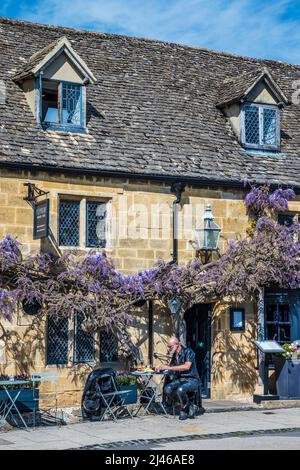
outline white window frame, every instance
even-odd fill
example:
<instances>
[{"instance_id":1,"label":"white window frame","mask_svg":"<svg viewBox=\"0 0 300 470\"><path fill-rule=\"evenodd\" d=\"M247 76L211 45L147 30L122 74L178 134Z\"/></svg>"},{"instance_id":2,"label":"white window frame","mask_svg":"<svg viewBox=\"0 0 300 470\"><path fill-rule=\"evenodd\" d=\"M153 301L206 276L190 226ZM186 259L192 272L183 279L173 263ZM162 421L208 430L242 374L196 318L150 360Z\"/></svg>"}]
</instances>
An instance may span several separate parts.
<instances>
[{"instance_id":1,"label":"white window frame","mask_svg":"<svg viewBox=\"0 0 300 470\"><path fill-rule=\"evenodd\" d=\"M241 108L241 143L247 148L257 149L272 150L280 150L280 113L278 108L276 105L272 105L253 103L249 103L245 102ZM258 108L259 114L259 144L248 143L246 142L245 121L245 107L254 107ZM263 127L264 123L263 116L264 109L272 109L276 111L276 143L273 145L267 145L263 143Z\"/></svg>"}]
</instances>

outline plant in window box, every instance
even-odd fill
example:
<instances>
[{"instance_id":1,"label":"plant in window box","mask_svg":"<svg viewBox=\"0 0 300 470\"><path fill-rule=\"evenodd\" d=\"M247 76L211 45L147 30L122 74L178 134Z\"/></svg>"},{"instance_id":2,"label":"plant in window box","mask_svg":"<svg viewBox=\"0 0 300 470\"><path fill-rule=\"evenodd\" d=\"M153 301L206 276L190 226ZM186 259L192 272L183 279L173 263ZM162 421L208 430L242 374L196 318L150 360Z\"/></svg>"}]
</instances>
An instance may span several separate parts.
<instances>
[{"instance_id":1,"label":"plant in window box","mask_svg":"<svg viewBox=\"0 0 300 470\"><path fill-rule=\"evenodd\" d=\"M38 387L40 382L32 382L31 377L25 374L21 374L15 375L10 376L6 374L0 374L0 402L6 400L8 397L6 392L2 386L1 388L1 381L9 381L12 383L5 386L9 392L10 396L14 399L18 395L16 405L20 412L31 412L37 409L38 404L39 392ZM27 383L19 384L13 382L18 381L27 381ZM12 410L12 414L17 411Z\"/></svg>"},{"instance_id":2,"label":"plant in window box","mask_svg":"<svg viewBox=\"0 0 300 470\"><path fill-rule=\"evenodd\" d=\"M122 390L130 390L130 393L129 393L123 397L124 399L124 403L127 404L133 404L137 402L137 388L136 377L135 377L131 375L126 371L118 371L116 377L116 383L119 389Z\"/></svg>"},{"instance_id":3,"label":"plant in window box","mask_svg":"<svg viewBox=\"0 0 300 470\"><path fill-rule=\"evenodd\" d=\"M281 354L281 356L287 359L291 359L294 355L295 352L297 352L297 346L296 346L292 343L286 343L282 345L283 349L285 349L285 352Z\"/></svg>"}]
</instances>

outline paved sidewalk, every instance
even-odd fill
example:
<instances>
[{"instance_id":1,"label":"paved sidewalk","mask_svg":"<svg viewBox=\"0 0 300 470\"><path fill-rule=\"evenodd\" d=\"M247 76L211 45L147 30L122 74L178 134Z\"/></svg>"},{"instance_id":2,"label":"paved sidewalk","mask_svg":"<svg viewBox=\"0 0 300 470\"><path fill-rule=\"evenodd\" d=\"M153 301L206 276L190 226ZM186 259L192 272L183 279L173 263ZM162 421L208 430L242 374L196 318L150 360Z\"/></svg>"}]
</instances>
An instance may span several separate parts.
<instances>
[{"instance_id":1,"label":"paved sidewalk","mask_svg":"<svg viewBox=\"0 0 300 470\"><path fill-rule=\"evenodd\" d=\"M130 419L130 418L123 419L116 422L109 421L101 422L83 422L59 427L55 426L38 428L30 431L20 430L14 430L6 432L0 432L0 449L77 449L81 448L106 449L120 449L124 446L146 444L154 442L184 441L197 439L220 438L235 436L252 435L277 431L300 431L300 407L291 409L261 410L227 412L207 413L193 420L179 421L178 417L168 416L150 416Z\"/></svg>"}]
</instances>

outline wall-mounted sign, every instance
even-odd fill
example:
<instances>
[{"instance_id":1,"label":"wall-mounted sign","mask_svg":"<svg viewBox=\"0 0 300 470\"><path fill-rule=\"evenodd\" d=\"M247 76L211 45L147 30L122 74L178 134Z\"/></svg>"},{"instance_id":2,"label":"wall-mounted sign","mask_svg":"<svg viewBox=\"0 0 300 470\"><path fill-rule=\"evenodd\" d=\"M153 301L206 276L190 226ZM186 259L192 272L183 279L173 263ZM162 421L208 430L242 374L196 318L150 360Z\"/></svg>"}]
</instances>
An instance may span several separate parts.
<instances>
[{"instance_id":1,"label":"wall-mounted sign","mask_svg":"<svg viewBox=\"0 0 300 470\"><path fill-rule=\"evenodd\" d=\"M41 202L36 203L34 206L34 216L33 237L34 239L38 239L46 237L48 237L49 233L49 201L50 200L46 199Z\"/></svg>"},{"instance_id":2,"label":"wall-mounted sign","mask_svg":"<svg viewBox=\"0 0 300 470\"><path fill-rule=\"evenodd\" d=\"M243 308L231 308L230 311L230 330L233 331L244 331L245 329L245 309Z\"/></svg>"}]
</instances>

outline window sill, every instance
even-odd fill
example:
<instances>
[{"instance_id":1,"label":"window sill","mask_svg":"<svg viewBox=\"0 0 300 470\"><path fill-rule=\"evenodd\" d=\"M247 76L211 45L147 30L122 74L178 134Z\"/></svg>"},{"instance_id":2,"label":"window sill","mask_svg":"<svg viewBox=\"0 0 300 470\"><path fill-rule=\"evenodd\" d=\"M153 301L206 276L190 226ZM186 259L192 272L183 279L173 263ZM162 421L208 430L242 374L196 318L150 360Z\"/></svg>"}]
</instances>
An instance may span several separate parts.
<instances>
[{"instance_id":1,"label":"window sill","mask_svg":"<svg viewBox=\"0 0 300 470\"><path fill-rule=\"evenodd\" d=\"M53 131L57 132L70 133L75 134L73 133L82 134L88 134L88 132L87 128L82 127L78 126L71 126L65 125L67 126L62 125L50 124L43 123L38 126L45 131Z\"/></svg>"},{"instance_id":2,"label":"window sill","mask_svg":"<svg viewBox=\"0 0 300 470\"><path fill-rule=\"evenodd\" d=\"M276 157L281 157L285 155L283 154L282 154L280 150L276 150L258 149L247 149L245 148L240 151L243 154L254 155L258 155Z\"/></svg>"},{"instance_id":3,"label":"window sill","mask_svg":"<svg viewBox=\"0 0 300 470\"><path fill-rule=\"evenodd\" d=\"M108 252L112 252L113 250L112 248L108 247L87 247L75 246L77 247L71 246L59 246L59 248L62 252L71 251L78 251L87 252L87 253L93 250L103 251Z\"/></svg>"},{"instance_id":4,"label":"window sill","mask_svg":"<svg viewBox=\"0 0 300 470\"><path fill-rule=\"evenodd\" d=\"M69 361L68 363L62 364L47 364L45 367L45 369L55 369L59 370L64 369L68 369L77 366L84 366L88 365L92 367L93 367L97 364L97 360L92 360L94 361L81 362Z\"/></svg>"}]
</instances>

